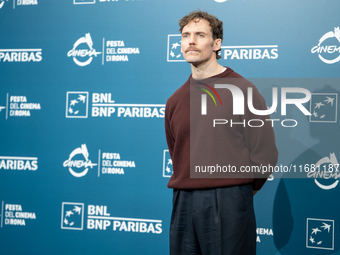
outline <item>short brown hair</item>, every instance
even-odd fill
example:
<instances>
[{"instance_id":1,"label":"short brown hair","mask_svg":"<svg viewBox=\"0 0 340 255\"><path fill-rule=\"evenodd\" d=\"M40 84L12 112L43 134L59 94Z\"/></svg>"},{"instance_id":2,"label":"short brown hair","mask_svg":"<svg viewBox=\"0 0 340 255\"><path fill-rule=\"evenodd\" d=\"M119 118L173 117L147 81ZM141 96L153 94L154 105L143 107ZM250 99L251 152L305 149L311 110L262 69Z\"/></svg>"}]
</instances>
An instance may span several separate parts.
<instances>
[{"instance_id":1,"label":"short brown hair","mask_svg":"<svg viewBox=\"0 0 340 255\"><path fill-rule=\"evenodd\" d=\"M208 21L210 25L212 33L213 39L213 40L217 39L221 39L222 42L223 40L223 22L219 20L214 16L207 13L208 12L203 12L199 10L190 13L179 20L180 32L182 33L183 28L189 23L192 21L196 22L196 20L199 21L200 19L204 19ZM219 54L221 50L221 49L216 52L216 58L218 59L222 57Z\"/></svg>"}]
</instances>

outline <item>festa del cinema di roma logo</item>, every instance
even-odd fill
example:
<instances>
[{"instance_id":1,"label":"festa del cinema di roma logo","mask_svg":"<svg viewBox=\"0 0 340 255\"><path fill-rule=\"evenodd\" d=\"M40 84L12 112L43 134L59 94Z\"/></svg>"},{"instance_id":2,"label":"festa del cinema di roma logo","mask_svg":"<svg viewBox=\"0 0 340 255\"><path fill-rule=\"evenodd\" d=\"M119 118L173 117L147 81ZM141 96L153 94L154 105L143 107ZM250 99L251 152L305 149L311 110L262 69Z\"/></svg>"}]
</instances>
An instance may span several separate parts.
<instances>
[{"instance_id":1,"label":"festa del cinema di roma logo","mask_svg":"<svg viewBox=\"0 0 340 255\"><path fill-rule=\"evenodd\" d=\"M101 52L97 52L93 47L93 42L90 33L86 33L85 36L80 38L74 43L73 47L67 54L68 57L73 57L73 61L79 66L85 66L89 65L92 61L94 56L97 57L97 55L102 54ZM85 47L79 47L81 46L79 45L83 46L84 43Z\"/></svg>"},{"instance_id":2,"label":"festa del cinema di roma logo","mask_svg":"<svg viewBox=\"0 0 340 255\"><path fill-rule=\"evenodd\" d=\"M69 171L73 176L78 177L82 177L86 175L89 169L90 168L94 168L92 167L98 165L93 163L89 159L89 154L87 149L86 144L82 144L80 148L77 148L73 150L70 154L68 159L64 161L63 165L64 167L68 167ZM77 168L79 170L77 171L73 170L73 168Z\"/></svg>"},{"instance_id":3,"label":"festa del cinema di roma logo","mask_svg":"<svg viewBox=\"0 0 340 255\"><path fill-rule=\"evenodd\" d=\"M323 35L319 40L319 42L317 46L315 46L311 49L311 53L318 53L318 56L324 63L329 64L333 64L340 61L340 31L339 27L335 27L337 28L334 28L334 32L330 31ZM328 55L328 58L324 57Z\"/></svg>"},{"instance_id":4,"label":"festa del cinema di roma logo","mask_svg":"<svg viewBox=\"0 0 340 255\"><path fill-rule=\"evenodd\" d=\"M101 152L101 150L98 151L98 162L93 164L89 157L89 153L85 143L81 145L82 146L73 150L70 154L67 160L63 161L63 167L67 168L71 174L75 177L81 177L85 176L88 172L91 167L92 170L94 166L98 166L98 178L102 174L108 175L109 174L117 174L124 175L127 169L136 169L136 164L134 160L128 160L122 159L120 153L114 152Z\"/></svg>"}]
</instances>

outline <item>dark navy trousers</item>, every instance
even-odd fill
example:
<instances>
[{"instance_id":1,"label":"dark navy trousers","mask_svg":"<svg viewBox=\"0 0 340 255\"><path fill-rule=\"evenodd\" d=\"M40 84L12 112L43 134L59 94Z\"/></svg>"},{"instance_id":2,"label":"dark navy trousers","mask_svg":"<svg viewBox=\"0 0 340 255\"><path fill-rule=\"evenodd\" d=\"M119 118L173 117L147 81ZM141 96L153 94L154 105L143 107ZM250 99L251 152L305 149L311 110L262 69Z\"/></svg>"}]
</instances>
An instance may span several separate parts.
<instances>
[{"instance_id":1,"label":"dark navy trousers","mask_svg":"<svg viewBox=\"0 0 340 255\"><path fill-rule=\"evenodd\" d=\"M253 202L253 193L252 184L204 190L173 190L173 208L170 229L170 255L256 255L256 226Z\"/></svg>"}]
</instances>

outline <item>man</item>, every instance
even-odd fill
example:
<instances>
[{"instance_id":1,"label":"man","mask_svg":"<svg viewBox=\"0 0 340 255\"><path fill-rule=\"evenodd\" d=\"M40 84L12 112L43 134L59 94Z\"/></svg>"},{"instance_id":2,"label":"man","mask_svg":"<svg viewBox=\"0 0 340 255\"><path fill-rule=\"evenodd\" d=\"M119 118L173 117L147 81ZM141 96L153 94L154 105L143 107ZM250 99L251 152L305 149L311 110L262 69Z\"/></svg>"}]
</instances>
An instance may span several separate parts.
<instances>
[{"instance_id":1,"label":"man","mask_svg":"<svg viewBox=\"0 0 340 255\"><path fill-rule=\"evenodd\" d=\"M197 82L215 79L233 78L241 81L236 83L246 96L248 87L253 88L254 108L261 110L267 109L264 100L254 85L228 67L221 66L217 61L223 38L223 24L215 17L205 12L195 11L179 20L180 30L182 35L181 50L186 61L191 64L192 73L188 80L168 99L165 112L165 124L166 136L170 154L173 164L173 174L167 186L174 189L173 204L170 231L170 255L182 254L186 255L197 254L209 255L242 254L251 255L256 253L256 228L253 204L253 195L263 186L267 176L254 179L254 175L241 178L190 178L190 160L202 158L200 152L203 147L207 147L206 151L210 156L218 155L224 163L237 166L268 165L274 166L277 162L278 153L275 144L274 133L270 123L256 128L240 125L234 128L218 127L221 132L218 136L212 132L206 133L203 122L192 124L191 120L190 111L197 111L197 107L190 101L190 80ZM234 121L241 120L239 116L233 116L231 100L223 100L223 113ZM256 116L247 110L242 118L269 119L269 116ZM190 141L195 144L190 147ZM224 95L230 97L230 93Z\"/></svg>"}]
</instances>

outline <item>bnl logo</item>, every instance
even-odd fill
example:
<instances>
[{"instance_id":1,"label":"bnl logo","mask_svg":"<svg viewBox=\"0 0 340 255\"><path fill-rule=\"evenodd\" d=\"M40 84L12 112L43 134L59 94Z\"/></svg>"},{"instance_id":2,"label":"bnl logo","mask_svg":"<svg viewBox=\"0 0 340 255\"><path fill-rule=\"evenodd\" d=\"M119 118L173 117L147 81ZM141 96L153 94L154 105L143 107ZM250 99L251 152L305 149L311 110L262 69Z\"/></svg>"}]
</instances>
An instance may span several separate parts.
<instances>
[{"instance_id":1,"label":"bnl logo","mask_svg":"<svg viewBox=\"0 0 340 255\"><path fill-rule=\"evenodd\" d=\"M89 97L88 92L67 92L66 99L66 118L87 118L88 116L88 99Z\"/></svg>"},{"instance_id":2,"label":"bnl logo","mask_svg":"<svg viewBox=\"0 0 340 255\"><path fill-rule=\"evenodd\" d=\"M77 203L63 202L62 205L61 226L62 229L81 230L83 230L84 212L84 204L82 203Z\"/></svg>"},{"instance_id":3,"label":"bnl logo","mask_svg":"<svg viewBox=\"0 0 340 255\"><path fill-rule=\"evenodd\" d=\"M185 62L185 60L181 51L181 35L179 34L170 34L168 35L167 54L167 62Z\"/></svg>"},{"instance_id":4,"label":"bnl logo","mask_svg":"<svg viewBox=\"0 0 340 255\"><path fill-rule=\"evenodd\" d=\"M337 93L313 93L312 96L310 104L310 111L312 114L310 117L310 122L315 122L336 123L337 121L337 105L338 97Z\"/></svg>"},{"instance_id":5,"label":"bnl logo","mask_svg":"<svg viewBox=\"0 0 340 255\"><path fill-rule=\"evenodd\" d=\"M171 156L170 158L169 150L164 150L163 155L163 177L171 177L171 176L173 172L173 166Z\"/></svg>"},{"instance_id":6,"label":"bnl logo","mask_svg":"<svg viewBox=\"0 0 340 255\"><path fill-rule=\"evenodd\" d=\"M323 219L307 218L306 239L306 247L308 248L321 249L330 250L334 250L334 220Z\"/></svg>"}]
</instances>

